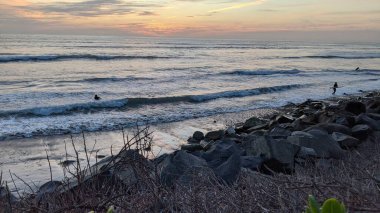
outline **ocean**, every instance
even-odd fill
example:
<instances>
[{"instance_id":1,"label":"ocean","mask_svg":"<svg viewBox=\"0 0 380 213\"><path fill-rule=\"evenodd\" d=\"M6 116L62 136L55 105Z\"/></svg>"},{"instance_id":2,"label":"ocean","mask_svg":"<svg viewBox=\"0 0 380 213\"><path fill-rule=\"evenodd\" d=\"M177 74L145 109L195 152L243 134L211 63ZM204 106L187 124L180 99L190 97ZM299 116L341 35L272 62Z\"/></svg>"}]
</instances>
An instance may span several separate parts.
<instances>
[{"instance_id":1,"label":"ocean","mask_svg":"<svg viewBox=\"0 0 380 213\"><path fill-rule=\"evenodd\" d=\"M0 140L19 138L121 129L139 124L155 124L179 121L227 113L282 106L290 102L298 103L308 99L321 99L331 97L333 83L338 81L337 95L351 94L380 88L380 43L332 43L279 41L179 39L167 38L136 38L116 36L65 36L43 35L20 35L0 34ZM102 100L93 100L96 93Z\"/></svg>"}]
</instances>

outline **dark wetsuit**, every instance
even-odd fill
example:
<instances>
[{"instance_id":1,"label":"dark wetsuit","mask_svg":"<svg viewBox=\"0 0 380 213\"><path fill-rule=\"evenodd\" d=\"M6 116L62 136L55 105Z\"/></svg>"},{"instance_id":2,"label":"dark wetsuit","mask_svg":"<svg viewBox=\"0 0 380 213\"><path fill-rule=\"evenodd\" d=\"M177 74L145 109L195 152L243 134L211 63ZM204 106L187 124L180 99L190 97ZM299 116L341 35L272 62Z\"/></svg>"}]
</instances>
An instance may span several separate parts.
<instances>
[{"instance_id":1,"label":"dark wetsuit","mask_svg":"<svg viewBox=\"0 0 380 213\"><path fill-rule=\"evenodd\" d=\"M336 81L333 87L333 93L331 94L335 94L336 92L337 87L338 88L337 82Z\"/></svg>"}]
</instances>

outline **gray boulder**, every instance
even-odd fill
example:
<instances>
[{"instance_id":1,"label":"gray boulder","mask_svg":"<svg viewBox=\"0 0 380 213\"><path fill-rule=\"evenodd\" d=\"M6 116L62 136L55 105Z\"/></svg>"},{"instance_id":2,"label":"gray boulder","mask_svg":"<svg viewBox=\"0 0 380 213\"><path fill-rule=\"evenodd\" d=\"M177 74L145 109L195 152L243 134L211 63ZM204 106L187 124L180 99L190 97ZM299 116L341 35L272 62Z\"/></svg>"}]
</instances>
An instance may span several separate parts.
<instances>
[{"instance_id":1,"label":"gray boulder","mask_svg":"<svg viewBox=\"0 0 380 213\"><path fill-rule=\"evenodd\" d=\"M330 134L332 134L334 132L338 132L343 133L347 135L351 135L352 134L351 129L346 126L334 123L321 123L316 125L315 125L308 128L304 131L308 131L312 129L318 129L318 128L322 129L326 131Z\"/></svg>"},{"instance_id":2,"label":"gray boulder","mask_svg":"<svg viewBox=\"0 0 380 213\"><path fill-rule=\"evenodd\" d=\"M310 158L314 158L318 157L318 156L314 149L305 147L301 147L299 151L296 156L298 158L306 159Z\"/></svg>"},{"instance_id":3,"label":"gray boulder","mask_svg":"<svg viewBox=\"0 0 380 213\"><path fill-rule=\"evenodd\" d=\"M243 150L232 141L228 140L222 140L224 141L219 141L212 145L210 149L202 154L202 158L206 160L209 167L213 169L214 173L224 181L229 184L233 183L236 179L240 171L240 167L241 163L240 161L240 157L243 152Z\"/></svg>"},{"instance_id":4,"label":"gray boulder","mask_svg":"<svg viewBox=\"0 0 380 213\"><path fill-rule=\"evenodd\" d=\"M352 129L352 133L353 137L357 138L361 140L365 140L369 135L372 131L372 130L368 125L364 124L358 124L360 125L355 125Z\"/></svg>"},{"instance_id":5,"label":"gray boulder","mask_svg":"<svg viewBox=\"0 0 380 213\"><path fill-rule=\"evenodd\" d=\"M245 121L244 126L243 124L243 129L248 129L252 127L259 126L257 125L262 125L266 123L265 121L261 119L256 117L252 117Z\"/></svg>"},{"instance_id":6,"label":"gray boulder","mask_svg":"<svg viewBox=\"0 0 380 213\"><path fill-rule=\"evenodd\" d=\"M288 143L283 140L276 140L271 137L267 136L260 136L258 137L252 137L250 140L246 141L244 145L247 155L255 156L263 158L264 160L263 164L261 168L264 172L271 173L266 169L268 168L273 171L278 172L290 173L294 171L294 158L299 149L299 146Z\"/></svg>"},{"instance_id":7,"label":"gray boulder","mask_svg":"<svg viewBox=\"0 0 380 213\"><path fill-rule=\"evenodd\" d=\"M351 127L355 125L355 117L351 116L339 116L341 117L337 117L335 120L335 123L349 127Z\"/></svg>"},{"instance_id":8,"label":"gray boulder","mask_svg":"<svg viewBox=\"0 0 380 213\"><path fill-rule=\"evenodd\" d=\"M378 121L380 120L380 114L376 113L367 113L366 115L371 118Z\"/></svg>"},{"instance_id":9,"label":"gray boulder","mask_svg":"<svg viewBox=\"0 0 380 213\"><path fill-rule=\"evenodd\" d=\"M200 141L204 139L204 135L203 132L197 131L196 130L193 134L192 138L198 141Z\"/></svg>"},{"instance_id":10,"label":"gray boulder","mask_svg":"<svg viewBox=\"0 0 380 213\"><path fill-rule=\"evenodd\" d=\"M218 131L214 131L208 132L205 136L205 140L208 141L213 141L218 140L224 137L224 130L216 130Z\"/></svg>"},{"instance_id":11,"label":"gray boulder","mask_svg":"<svg viewBox=\"0 0 380 213\"><path fill-rule=\"evenodd\" d=\"M191 181L195 174L196 174L207 168L207 164L205 160L201 158L188 153L184 151L177 151L165 157L165 158L158 166L160 173L160 179L165 185L170 186L177 182L183 184L187 184Z\"/></svg>"},{"instance_id":12,"label":"gray boulder","mask_svg":"<svg viewBox=\"0 0 380 213\"><path fill-rule=\"evenodd\" d=\"M273 137L274 138L286 138L291 135L292 132L289 130L278 126L273 128L272 128L269 133L269 135Z\"/></svg>"},{"instance_id":13,"label":"gray boulder","mask_svg":"<svg viewBox=\"0 0 380 213\"><path fill-rule=\"evenodd\" d=\"M50 196L50 195L58 190L58 189L62 184L62 182L58 181L51 181L47 182L41 186L40 187L36 194L36 198L37 202L39 202L43 199Z\"/></svg>"},{"instance_id":14,"label":"gray boulder","mask_svg":"<svg viewBox=\"0 0 380 213\"><path fill-rule=\"evenodd\" d=\"M264 159L260 157L256 156L242 156L240 157L241 163L241 167L243 168L247 168L256 171L258 171L264 161Z\"/></svg>"},{"instance_id":15,"label":"gray boulder","mask_svg":"<svg viewBox=\"0 0 380 213\"><path fill-rule=\"evenodd\" d=\"M364 103L356 101L351 101L347 103L345 107L345 110L354 114L358 115L362 113L365 113L366 111L366 105Z\"/></svg>"},{"instance_id":16,"label":"gray boulder","mask_svg":"<svg viewBox=\"0 0 380 213\"><path fill-rule=\"evenodd\" d=\"M367 110L368 108L368 112L375 113L380 113L380 101L375 101L369 104L368 105Z\"/></svg>"},{"instance_id":17,"label":"gray boulder","mask_svg":"<svg viewBox=\"0 0 380 213\"><path fill-rule=\"evenodd\" d=\"M364 124L368 125L372 129L376 131L380 131L380 121L377 121L371 118L365 114L360 114L360 115L356 117L356 124Z\"/></svg>"},{"instance_id":18,"label":"gray boulder","mask_svg":"<svg viewBox=\"0 0 380 213\"><path fill-rule=\"evenodd\" d=\"M318 157L325 158L334 158L338 159L343 157L345 152L341 148L337 142L329 135L324 133L324 132L316 130L314 130L309 132L309 134L303 134L299 133L288 137L287 140L290 143L298 145L298 146L310 148L314 149Z\"/></svg>"},{"instance_id":19,"label":"gray boulder","mask_svg":"<svg viewBox=\"0 0 380 213\"><path fill-rule=\"evenodd\" d=\"M353 137L346 135L342 133L336 132L335 131L332 135L332 138L337 142L338 142L341 147L342 148L346 149L348 148L352 148L358 146L360 144L360 140L357 139Z\"/></svg>"},{"instance_id":20,"label":"gray boulder","mask_svg":"<svg viewBox=\"0 0 380 213\"><path fill-rule=\"evenodd\" d=\"M194 144L187 144L181 145L181 150L184 150L192 152L196 151L203 150L203 146L200 144L192 143Z\"/></svg>"}]
</instances>

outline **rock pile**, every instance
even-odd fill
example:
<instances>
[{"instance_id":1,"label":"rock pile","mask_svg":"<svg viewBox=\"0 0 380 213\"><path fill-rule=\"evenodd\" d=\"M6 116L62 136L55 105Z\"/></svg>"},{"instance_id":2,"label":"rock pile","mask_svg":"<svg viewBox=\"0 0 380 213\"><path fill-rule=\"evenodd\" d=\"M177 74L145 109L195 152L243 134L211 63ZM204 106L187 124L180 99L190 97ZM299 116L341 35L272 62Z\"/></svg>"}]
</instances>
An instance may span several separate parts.
<instances>
[{"instance_id":1,"label":"rock pile","mask_svg":"<svg viewBox=\"0 0 380 213\"><path fill-rule=\"evenodd\" d=\"M204 133L197 131L180 150L168 155L161 161L156 163L161 167L161 178L169 185L176 181L184 183L189 173L204 171L212 172L227 184L235 181L241 169L246 168L268 174L279 172L289 174L294 172L295 164L301 164L307 159L318 163L327 159L343 159L350 150L358 146L370 137L374 131L377 135L380 130L380 93L373 93L369 96L356 99L333 101L320 101L308 100L301 104L285 107L282 114L276 115L268 120L253 117L245 121L242 125L235 127L230 127L226 130L221 130Z\"/></svg>"},{"instance_id":2,"label":"rock pile","mask_svg":"<svg viewBox=\"0 0 380 213\"><path fill-rule=\"evenodd\" d=\"M124 150L115 156L106 157L83 173L82 182L101 181L116 182L120 184L130 185L138 181L138 167L133 164L139 162L144 166L144 170L152 171L151 177L157 175L161 183L170 186L177 182L185 185L194 181L194 177L201 175L206 176L212 174L219 178L223 183L232 184L237 178L242 168L253 170L267 174L280 173L290 174L294 172L296 164L301 165L307 160L312 162L324 164L327 159L344 159L348 152L375 135L380 135L380 93L372 93L371 97L364 97L359 101L355 100L325 101L308 100L301 104L284 107L283 113L266 120L254 117L235 127L204 133L197 131L189 138L188 143L182 146L180 150L164 155L150 161L133 150ZM63 193L78 186L78 179L72 178L64 186L59 182L50 182L43 185L37 195L39 201L54 191ZM373 137L376 141L379 137Z\"/></svg>"}]
</instances>

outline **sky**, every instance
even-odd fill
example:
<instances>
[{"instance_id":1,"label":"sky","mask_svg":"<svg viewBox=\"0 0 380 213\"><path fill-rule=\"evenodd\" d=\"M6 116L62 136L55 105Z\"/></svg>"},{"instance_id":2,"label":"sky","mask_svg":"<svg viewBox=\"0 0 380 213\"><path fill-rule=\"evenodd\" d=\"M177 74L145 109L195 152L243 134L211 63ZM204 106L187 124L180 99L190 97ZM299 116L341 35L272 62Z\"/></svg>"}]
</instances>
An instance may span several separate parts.
<instances>
[{"instance_id":1,"label":"sky","mask_svg":"<svg viewBox=\"0 0 380 213\"><path fill-rule=\"evenodd\" d=\"M0 33L71 34L98 35L158 36L163 37L228 38L257 38L270 39L307 37L313 39L329 38L334 39L355 39L372 41L380 40L380 0L137 0L133 1L129 0L0 0Z\"/></svg>"}]
</instances>

